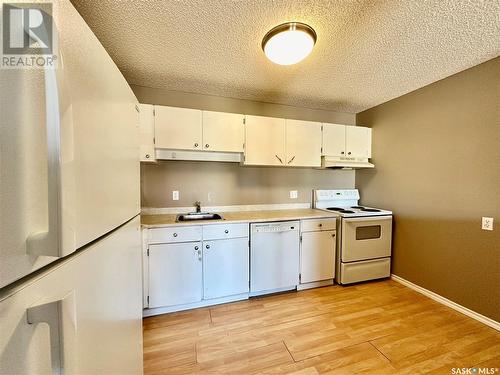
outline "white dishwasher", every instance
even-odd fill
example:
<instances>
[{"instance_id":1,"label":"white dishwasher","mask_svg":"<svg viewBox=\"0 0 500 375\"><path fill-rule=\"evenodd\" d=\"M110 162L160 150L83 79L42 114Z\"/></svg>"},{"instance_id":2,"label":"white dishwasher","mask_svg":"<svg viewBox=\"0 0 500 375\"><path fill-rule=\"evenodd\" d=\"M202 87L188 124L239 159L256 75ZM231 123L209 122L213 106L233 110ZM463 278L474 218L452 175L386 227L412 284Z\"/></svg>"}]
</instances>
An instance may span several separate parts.
<instances>
[{"instance_id":1,"label":"white dishwasher","mask_svg":"<svg viewBox=\"0 0 500 375\"><path fill-rule=\"evenodd\" d=\"M251 242L250 265L250 296L253 296L295 289L299 282L299 244L300 240L299 227L299 221L288 221L284 222L258 223L251 224L250 244Z\"/></svg>"}]
</instances>

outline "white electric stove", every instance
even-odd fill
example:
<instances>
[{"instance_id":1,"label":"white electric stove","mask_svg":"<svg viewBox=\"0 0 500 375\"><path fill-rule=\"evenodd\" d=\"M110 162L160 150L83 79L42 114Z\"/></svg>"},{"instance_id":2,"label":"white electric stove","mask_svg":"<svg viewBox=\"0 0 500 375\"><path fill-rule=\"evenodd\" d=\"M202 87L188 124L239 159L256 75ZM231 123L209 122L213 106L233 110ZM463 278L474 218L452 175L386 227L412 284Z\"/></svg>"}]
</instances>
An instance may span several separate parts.
<instances>
[{"instance_id":1,"label":"white electric stove","mask_svg":"<svg viewBox=\"0 0 500 375\"><path fill-rule=\"evenodd\" d=\"M337 242L338 254L336 262L336 281L340 284L348 284L375 279L390 277L392 234L392 212L387 210L359 205L360 196L358 189L344 189L342 190L314 190L313 195L313 207L335 213L341 218L337 222Z\"/></svg>"}]
</instances>

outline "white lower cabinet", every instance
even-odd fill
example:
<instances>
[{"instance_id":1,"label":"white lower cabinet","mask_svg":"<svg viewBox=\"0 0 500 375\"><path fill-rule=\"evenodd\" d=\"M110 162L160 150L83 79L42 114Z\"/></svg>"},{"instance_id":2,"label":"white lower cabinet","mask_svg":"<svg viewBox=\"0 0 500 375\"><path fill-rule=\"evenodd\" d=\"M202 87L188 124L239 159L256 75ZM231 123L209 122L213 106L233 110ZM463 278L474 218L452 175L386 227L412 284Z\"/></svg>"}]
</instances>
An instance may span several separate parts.
<instances>
[{"instance_id":1,"label":"white lower cabinet","mask_svg":"<svg viewBox=\"0 0 500 375\"><path fill-rule=\"evenodd\" d=\"M181 243L159 244L149 245L149 307L153 308L157 307L179 305L202 301L202 242L189 242L187 243Z\"/></svg>"},{"instance_id":2,"label":"white lower cabinet","mask_svg":"<svg viewBox=\"0 0 500 375\"><path fill-rule=\"evenodd\" d=\"M320 281L334 278L335 262L335 231L324 231L322 232L311 232L303 233L302 237L301 258L301 283L306 283Z\"/></svg>"},{"instance_id":3,"label":"white lower cabinet","mask_svg":"<svg viewBox=\"0 0 500 375\"><path fill-rule=\"evenodd\" d=\"M249 292L249 251L248 238L237 238L209 241L203 241L203 298L208 299L217 298Z\"/></svg>"},{"instance_id":4,"label":"white lower cabinet","mask_svg":"<svg viewBox=\"0 0 500 375\"><path fill-rule=\"evenodd\" d=\"M147 295L145 308L152 309L162 308L151 312L145 312L145 315L153 315L166 312L175 311L218 303L222 301L242 299L249 290L249 251L248 224L244 223L236 224L220 224L197 226L180 226L146 229L144 235L147 255L144 264L145 283L144 289Z\"/></svg>"},{"instance_id":5,"label":"white lower cabinet","mask_svg":"<svg viewBox=\"0 0 500 375\"><path fill-rule=\"evenodd\" d=\"M301 226L302 232L301 237L300 260L300 280L301 284L310 283L333 279L335 275L336 236L335 226L336 224L336 218L331 219L315 220L305 220L301 221Z\"/></svg>"}]
</instances>

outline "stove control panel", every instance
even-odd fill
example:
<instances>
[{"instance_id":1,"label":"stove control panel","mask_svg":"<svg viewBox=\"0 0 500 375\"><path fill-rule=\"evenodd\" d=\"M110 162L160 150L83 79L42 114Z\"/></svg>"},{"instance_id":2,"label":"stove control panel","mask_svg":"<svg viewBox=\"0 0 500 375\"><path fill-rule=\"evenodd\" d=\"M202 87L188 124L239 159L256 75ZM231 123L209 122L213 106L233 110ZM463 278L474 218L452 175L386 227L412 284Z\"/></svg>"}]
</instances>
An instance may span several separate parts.
<instances>
[{"instance_id":1,"label":"stove control panel","mask_svg":"<svg viewBox=\"0 0 500 375\"><path fill-rule=\"evenodd\" d=\"M356 189L344 189L342 190L315 190L315 195L316 201L320 201L345 200L359 200L360 196L359 195L359 191Z\"/></svg>"}]
</instances>

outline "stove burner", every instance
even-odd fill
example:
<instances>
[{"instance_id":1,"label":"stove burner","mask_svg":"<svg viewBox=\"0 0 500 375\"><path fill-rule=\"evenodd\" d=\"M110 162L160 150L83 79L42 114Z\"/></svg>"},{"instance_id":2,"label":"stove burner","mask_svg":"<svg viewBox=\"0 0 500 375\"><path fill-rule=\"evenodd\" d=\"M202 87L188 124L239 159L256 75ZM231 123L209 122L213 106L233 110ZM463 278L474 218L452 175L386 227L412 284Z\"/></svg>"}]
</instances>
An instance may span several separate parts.
<instances>
[{"instance_id":1,"label":"stove burner","mask_svg":"<svg viewBox=\"0 0 500 375\"><path fill-rule=\"evenodd\" d=\"M363 209L366 207L360 206L353 206L349 208L358 209Z\"/></svg>"},{"instance_id":2,"label":"stove burner","mask_svg":"<svg viewBox=\"0 0 500 375\"><path fill-rule=\"evenodd\" d=\"M335 211L339 211L343 210L343 208L337 207L329 207L325 209Z\"/></svg>"},{"instance_id":3,"label":"stove burner","mask_svg":"<svg viewBox=\"0 0 500 375\"><path fill-rule=\"evenodd\" d=\"M370 212L380 212L382 211L378 209L368 208L362 208L361 211Z\"/></svg>"},{"instance_id":4,"label":"stove burner","mask_svg":"<svg viewBox=\"0 0 500 375\"><path fill-rule=\"evenodd\" d=\"M341 209L339 210L338 211L338 212L343 213L350 213L348 214L352 213L356 213L355 212L351 210Z\"/></svg>"}]
</instances>

